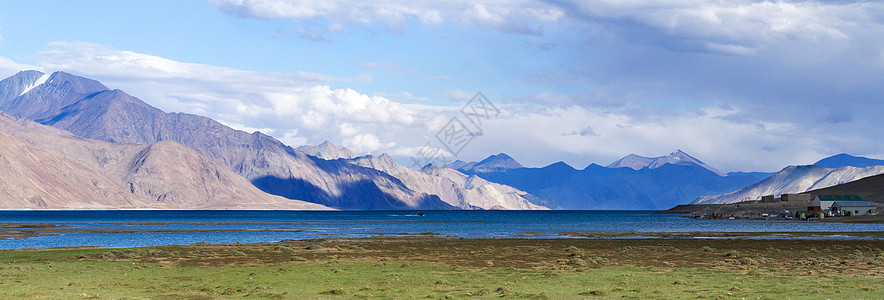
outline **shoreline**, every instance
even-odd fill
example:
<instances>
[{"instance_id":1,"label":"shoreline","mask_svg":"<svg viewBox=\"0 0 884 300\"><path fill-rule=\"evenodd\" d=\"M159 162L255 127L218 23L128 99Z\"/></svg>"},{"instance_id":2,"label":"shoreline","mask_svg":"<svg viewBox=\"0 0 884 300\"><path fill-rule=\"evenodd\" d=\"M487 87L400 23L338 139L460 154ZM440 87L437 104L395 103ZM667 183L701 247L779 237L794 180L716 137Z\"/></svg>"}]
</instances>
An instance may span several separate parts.
<instances>
[{"instance_id":1,"label":"shoreline","mask_svg":"<svg viewBox=\"0 0 884 300\"><path fill-rule=\"evenodd\" d=\"M718 219L722 220L731 218L745 220L784 220L795 221L800 219L794 218L786 218L778 216L779 211L783 210L787 210L793 213L806 210L808 203L790 202L760 203L756 203L738 202L740 203L720 204L690 204L678 205L667 210L658 211L658 213L673 213L682 214L681 217L690 218L704 215L709 216L704 219ZM876 215L841 217L809 218L800 221L864 224L884 224L884 214L880 213ZM878 205L879 209L883 205L879 203ZM762 215L767 213L768 217Z\"/></svg>"},{"instance_id":2,"label":"shoreline","mask_svg":"<svg viewBox=\"0 0 884 300\"><path fill-rule=\"evenodd\" d=\"M531 240L554 239L576 240L581 239L602 240L606 239L617 240L644 239L666 240L675 239L717 239L772 240L791 238L814 240L884 240L884 231L787 231L743 232L710 231L654 232L622 231L618 232L527 232L501 237L495 237L490 239ZM72 233L243 233L275 233L286 232L297 233L314 232L309 230L293 229L212 229L178 228L94 228L68 227L68 225L101 224L111 224L123 227L133 225L192 224L234 225L249 224L305 224L301 222L152 222L129 222L95 223L82 222L62 223L0 223L0 241L7 239L23 239ZM337 233L343 235L350 234L363 236L352 239L419 239L436 238L482 240L488 237L464 237L444 235L436 232L355 232L353 233ZM291 241L312 240L318 238L304 238ZM317 222L308 224L341 224Z\"/></svg>"}]
</instances>

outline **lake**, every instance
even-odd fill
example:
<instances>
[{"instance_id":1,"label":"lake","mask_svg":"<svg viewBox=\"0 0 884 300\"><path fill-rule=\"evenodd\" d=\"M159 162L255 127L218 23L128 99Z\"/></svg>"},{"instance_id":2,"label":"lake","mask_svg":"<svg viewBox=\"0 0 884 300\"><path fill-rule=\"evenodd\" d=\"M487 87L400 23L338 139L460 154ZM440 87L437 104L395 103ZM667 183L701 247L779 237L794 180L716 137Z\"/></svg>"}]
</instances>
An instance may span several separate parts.
<instances>
[{"instance_id":1,"label":"lake","mask_svg":"<svg viewBox=\"0 0 884 300\"><path fill-rule=\"evenodd\" d=\"M416 216L414 211L336 211L332 212L296 211L0 211L0 223L40 223L59 225L63 230L48 228L42 231L55 235L0 240L0 249L41 248L76 246L133 247L205 242L214 244L272 242L291 239L354 238L409 235L422 236L441 236L455 238L504 238L509 237L580 238L558 234L573 232L596 233L630 232L651 233L707 232L884 232L884 224L854 224L801 221L729 220L700 220L680 218L678 214L665 214L641 211L424 211L424 216Z\"/></svg>"}]
</instances>

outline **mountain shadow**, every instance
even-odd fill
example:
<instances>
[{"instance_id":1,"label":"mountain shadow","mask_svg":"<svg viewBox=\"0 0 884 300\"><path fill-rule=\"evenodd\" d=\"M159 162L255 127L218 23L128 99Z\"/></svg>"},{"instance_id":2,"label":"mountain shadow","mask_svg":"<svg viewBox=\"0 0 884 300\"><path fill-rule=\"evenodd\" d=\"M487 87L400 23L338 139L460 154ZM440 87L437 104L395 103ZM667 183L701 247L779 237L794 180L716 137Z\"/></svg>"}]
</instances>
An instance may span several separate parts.
<instances>
[{"instance_id":1,"label":"mountain shadow","mask_svg":"<svg viewBox=\"0 0 884 300\"><path fill-rule=\"evenodd\" d=\"M666 209L676 205L688 203L699 196L728 192L744 187L757 181L754 176L721 176L700 165L686 165L664 164L655 168L644 168L636 170L631 168L609 168L594 164L582 170L577 170L562 162L540 168L522 168L491 172L476 172L475 174L487 180L515 187L537 196L553 200L563 209L622 209L645 210Z\"/></svg>"},{"instance_id":2,"label":"mountain shadow","mask_svg":"<svg viewBox=\"0 0 884 300\"><path fill-rule=\"evenodd\" d=\"M326 161L299 152L277 140L259 132L248 133L231 128L209 118L185 113L166 113L120 90L111 90L97 81L61 72L49 75L34 71L21 73L0 81L0 110L68 131L82 138L112 142L149 145L160 141L173 141L186 146L210 158L250 181L263 184L262 189L271 194L308 201L329 203L340 209L358 209L370 207L397 208L404 202L412 209L424 209L439 208L422 192L409 189L397 179L383 172L342 162ZM374 202L370 204L357 203L363 194ZM417 203L428 203L433 207L421 207ZM333 197L327 195L340 195L343 188L345 196ZM295 184L291 187L277 187L283 184Z\"/></svg>"},{"instance_id":3,"label":"mountain shadow","mask_svg":"<svg viewBox=\"0 0 884 300\"><path fill-rule=\"evenodd\" d=\"M402 201L382 191L372 180L362 180L343 184L339 187L340 195L333 195L321 188L316 186L309 182L298 178L286 178L271 176L263 176L252 180L252 184L265 192L291 199L301 200L324 205L334 208L356 210L406 210L414 208L443 210L458 209L444 202L436 195L425 195L417 199L416 203L410 204Z\"/></svg>"}]
</instances>

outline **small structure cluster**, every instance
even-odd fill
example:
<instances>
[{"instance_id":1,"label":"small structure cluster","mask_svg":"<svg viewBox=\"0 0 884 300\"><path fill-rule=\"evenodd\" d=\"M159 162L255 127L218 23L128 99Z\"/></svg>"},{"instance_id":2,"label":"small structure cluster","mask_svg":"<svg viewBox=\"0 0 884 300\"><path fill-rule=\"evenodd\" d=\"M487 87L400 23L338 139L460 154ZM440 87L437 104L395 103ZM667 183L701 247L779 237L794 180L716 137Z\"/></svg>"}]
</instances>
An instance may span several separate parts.
<instances>
[{"instance_id":1,"label":"small structure cluster","mask_svg":"<svg viewBox=\"0 0 884 300\"><path fill-rule=\"evenodd\" d=\"M808 211L820 212L830 216L849 216L872 215L877 214L876 205L873 201L863 201L859 196L853 195L818 195L813 198L812 205L808 207Z\"/></svg>"},{"instance_id":2,"label":"small structure cluster","mask_svg":"<svg viewBox=\"0 0 884 300\"><path fill-rule=\"evenodd\" d=\"M878 215L877 205L874 201L863 201L860 196L854 195L819 195L813 196L809 193L803 193L799 194L783 194L777 198L775 195L763 195L759 201L748 201L737 203L751 206L754 203L758 205L777 205L781 204L783 208L778 214L764 213L761 214L763 218L773 217L776 216L787 219L796 218L800 219L834 217L846 217L853 216L874 215ZM788 207L795 209L794 213L788 210ZM806 206L806 210L802 209Z\"/></svg>"},{"instance_id":3,"label":"small structure cluster","mask_svg":"<svg viewBox=\"0 0 884 300\"><path fill-rule=\"evenodd\" d=\"M766 195L762 197L760 202L764 203L787 202L811 202L812 199L810 194L783 194L779 197L775 197L774 195Z\"/></svg>"}]
</instances>

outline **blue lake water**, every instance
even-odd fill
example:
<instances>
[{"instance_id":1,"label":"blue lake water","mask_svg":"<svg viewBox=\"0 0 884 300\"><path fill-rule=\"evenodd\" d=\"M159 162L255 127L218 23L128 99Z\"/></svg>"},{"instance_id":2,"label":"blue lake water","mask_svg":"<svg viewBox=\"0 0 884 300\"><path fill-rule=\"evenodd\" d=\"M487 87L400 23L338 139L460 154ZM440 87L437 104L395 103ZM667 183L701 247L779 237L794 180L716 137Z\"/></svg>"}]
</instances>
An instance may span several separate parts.
<instances>
[{"instance_id":1,"label":"blue lake water","mask_svg":"<svg viewBox=\"0 0 884 300\"><path fill-rule=\"evenodd\" d=\"M853 224L794 221L730 220L700 220L679 218L679 214L665 214L635 211L425 211L425 216L416 216L410 211L347 211L325 212L287 211L0 211L0 223L45 223L62 225L68 228L229 230L236 232L150 232L120 233L58 233L52 236L42 236L19 239L0 239L0 249L41 248L72 246L95 246L118 247L150 246L204 242L216 244L239 242L243 243L272 242L293 239L340 238L358 238L430 232L456 238L516 237L525 234L540 234L539 237L568 237L557 235L563 232L584 232L591 233L624 232L663 233L691 232L884 232L884 224Z\"/></svg>"}]
</instances>

